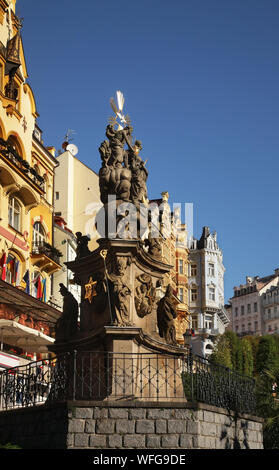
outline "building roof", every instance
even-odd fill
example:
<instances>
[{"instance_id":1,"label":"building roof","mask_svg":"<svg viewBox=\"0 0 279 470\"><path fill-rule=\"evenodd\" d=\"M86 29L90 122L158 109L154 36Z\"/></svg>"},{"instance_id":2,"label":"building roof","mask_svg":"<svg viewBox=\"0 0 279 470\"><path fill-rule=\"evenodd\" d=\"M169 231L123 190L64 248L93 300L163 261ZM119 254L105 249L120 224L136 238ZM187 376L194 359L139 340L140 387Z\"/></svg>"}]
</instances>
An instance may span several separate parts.
<instances>
[{"instance_id":1,"label":"building roof","mask_svg":"<svg viewBox=\"0 0 279 470\"><path fill-rule=\"evenodd\" d=\"M56 309L48 304L37 299L26 293L20 289L11 285L4 281L0 280L0 304L5 304L17 311L22 313L26 313L31 314L33 318L41 321L49 322L54 324L61 315L61 311Z\"/></svg>"}]
</instances>

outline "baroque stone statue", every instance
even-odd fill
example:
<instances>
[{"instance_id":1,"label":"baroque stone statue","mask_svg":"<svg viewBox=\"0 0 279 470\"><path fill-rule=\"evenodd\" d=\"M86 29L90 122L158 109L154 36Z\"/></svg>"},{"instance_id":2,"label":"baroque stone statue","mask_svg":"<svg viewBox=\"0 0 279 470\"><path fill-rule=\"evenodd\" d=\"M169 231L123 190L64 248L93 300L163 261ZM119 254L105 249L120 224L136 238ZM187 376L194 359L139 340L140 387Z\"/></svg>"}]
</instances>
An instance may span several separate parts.
<instances>
[{"instance_id":1,"label":"baroque stone statue","mask_svg":"<svg viewBox=\"0 0 279 470\"><path fill-rule=\"evenodd\" d=\"M146 181L149 173L145 167L146 162L142 161L139 152L142 148L141 142L137 140L132 145L132 135L133 129L127 121L126 117L122 115L122 110L124 102L124 98L122 94L122 104L118 102L119 110L113 100L111 101L115 115L107 126L106 131L106 136L108 140L103 141L99 149L102 162L102 166L99 172L100 197L103 204L107 204L109 195L115 195L116 199L131 202L138 207L139 203L147 201ZM127 124L124 128L121 124ZM120 122L116 121L120 117Z\"/></svg>"},{"instance_id":2,"label":"baroque stone statue","mask_svg":"<svg viewBox=\"0 0 279 470\"><path fill-rule=\"evenodd\" d=\"M63 311L61 317L57 321L55 327L55 334L56 342L67 341L71 339L75 336L78 331L78 302L74 297L62 283L60 283L60 292L63 297Z\"/></svg>"},{"instance_id":3,"label":"baroque stone statue","mask_svg":"<svg viewBox=\"0 0 279 470\"><path fill-rule=\"evenodd\" d=\"M157 314L157 323L160 337L165 339L168 344L175 345L177 344L176 337L176 332L174 320L177 316L176 308L173 299L173 290L169 284L166 290L165 296L158 301Z\"/></svg>"},{"instance_id":4,"label":"baroque stone statue","mask_svg":"<svg viewBox=\"0 0 279 470\"><path fill-rule=\"evenodd\" d=\"M138 316L142 318L151 313L155 302L156 289L153 287L152 283L151 276L146 274L142 274L136 277L137 283L135 289L135 306Z\"/></svg>"},{"instance_id":5,"label":"baroque stone statue","mask_svg":"<svg viewBox=\"0 0 279 470\"><path fill-rule=\"evenodd\" d=\"M131 326L130 315L130 307L129 309L130 301L131 291L127 284L129 284L128 279L126 279L125 273L130 260L126 257L114 256L112 259L112 264L111 269L107 276L110 282L110 294L112 302L112 307L115 314L114 323L119 326Z\"/></svg>"},{"instance_id":6,"label":"baroque stone statue","mask_svg":"<svg viewBox=\"0 0 279 470\"><path fill-rule=\"evenodd\" d=\"M77 247L76 252L76 259L80 259L80 258L88 256L91 253L88 247L88 243L90 240L90 238L86 235L82 235L82 233L80 232L76 232Z\"/></svg>"},{"instance_id":7,"label":"baroque stone statue","mask_svg":"<svg viewBox=\"0 0 279 470\"><path fill-rule=\"evenodd\" d=\"M158 230L156 230L154 234L152 231L151 224L150 222L148 225L149 230L147 239L144 240L144 245L148 248L148 252L152 257L157 259L161 259L162 255L162 245L163 239ZM153 236L153 235L157 235L158 236Z\"/></svg>"}]
</instances>

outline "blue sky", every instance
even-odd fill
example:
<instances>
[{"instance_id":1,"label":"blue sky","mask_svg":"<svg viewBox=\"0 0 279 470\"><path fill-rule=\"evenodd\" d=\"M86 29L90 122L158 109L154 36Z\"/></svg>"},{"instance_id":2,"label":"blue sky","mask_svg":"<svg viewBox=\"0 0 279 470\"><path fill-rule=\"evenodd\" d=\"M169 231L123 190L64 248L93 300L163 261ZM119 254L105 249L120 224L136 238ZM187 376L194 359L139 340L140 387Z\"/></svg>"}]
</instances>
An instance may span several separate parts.
<instances>
[{"instance_id":1,"label":"blue sky","mask_svg":"<svg viewBox=\"0 0 279 470\"><path fill-rule=\"evenodd\" d=\"M44 144L60 149L67 129L75 130L73 142L79 147L79 159L98 172L100 165L98 147L105 137L105 128L111 112L109 101L117 89L123 91L125 98L125 111L130 115L134 129L134 137L141 140L143 145L142 157L148 160L148 194L150 199L159 197L162 191L168 190L171 202L194 203L194 236L200 237L204 225L218 232L218 240L223 252L225 269L225 301L233 294L233 286L244 282L246 275L269 275L279 264L277 244L279 223L278 208L279 44L279 0L144 0L136 1L54 0L43 1L17 0L17 13L25 19L22 33L30 83L35 94L39 115L38 123L44 132Z\"/></svg>"}]
</instances>

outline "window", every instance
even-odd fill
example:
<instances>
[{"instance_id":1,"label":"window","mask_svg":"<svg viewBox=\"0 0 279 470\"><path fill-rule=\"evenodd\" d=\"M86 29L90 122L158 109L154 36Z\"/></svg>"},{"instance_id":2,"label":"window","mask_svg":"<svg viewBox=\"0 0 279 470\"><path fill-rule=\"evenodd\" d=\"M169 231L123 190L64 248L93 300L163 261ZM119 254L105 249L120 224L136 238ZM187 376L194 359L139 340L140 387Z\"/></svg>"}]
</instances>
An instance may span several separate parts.
<instances>
[{"instance_id":1,"label":"window","mask_svg":"<svg viewBox=\"0 0 279 470\"><path fill-rule=\"evenodd\" d=\"M244 315L244 307L242 304L241 309L241 315Z\"/></svg>"},{"instance_id":2,"label":"window","mask_svg":"<svg viewBox=\"0 0 279 470\"><path fill-rule=\"evenodd\" d=\"M33 226L33 244L36 246L42 246L44 243L46 239L46 236L45 231L41 223L39 222L35 222Z\"/></svg>"},{"instance_id":3,"label":"window","mask_svg":"<svg viewBox=\"0 0 279 470\"><path fill-rule=\"evenodd\" d=\"M213 324L212 320L212 316L210 315L205 315L205 328L207 329L211 329Z\"/></svg>"},{"instance_id":4,"label":"window","mask_svg":"<svg viewBox=\"0 0 279 470\"><path fill-rule=\"evenodd\" d=\"M6 265L6 282L18 286L20 283L20 263L19 261L13 254L9 253L7 258Z\"/></svg>"},{"instance_id":5,"label":"window","mask_svg":"<svg viewBox=\"0 0 279 470\"><path fill-rule=\"evenodd\" d=\"M180 302L183 302L184 300L184 290L183 288L179 288L179 295L178 295Z\"/></svg>"},{"instance_id":6,"label":"window","mask_svg":"<svg viewBox=\"0 0 279 470\"><path fill-rule=\"evenodd\" d=\"M197 265L193 264L190 266L190 275L191 277L195 277L197 274Z\"/></svg>"},{"instance_id":7,"label":"window","mask_svg":"<svg viewBox=\"0 0 279 470\"><path fill-rule=\"evenodd\" d=\"M210 289L209 287L209 300L214 301L215 301L215 288L211 287Z\"/></svg>"},{"instance_id":8,"label":"window","mask_svg":"<svg viewBox=\"0 0 279 470\"><path fill-rule=\"evenodd\" d=\"M197 293L198 295L197 291L197 288L191 288L191 301L196 301L197 299Z\"/></svg>"},{"instance_id":9,"label":"window","mask_svg":"<svg viewBox=\"0 0 279 470\"><path fill-rule=\"evenodd\" d=\"M192 317L192 328L195 330L199 329L198 328L198 320L196 316L194 317Z\"/></svg>"},{"instance_id":10,"label":"window","mask_svg":"<svg viewBox=\"0 0 279 470\"><path fill-rule=\"evenodd\" d=\"M39 222L35 222L33 226L33 230L32 247L32 252L36 254L41 253L45 246L46 238L46 234L44 229L41 223Z\"/></svg>"},{"instance_id":11,"label":"window","mask_svg":"<svg viewBox=\"0 0 279 470\"><path fill-rule=\"evenodd\" d=\"M238 315L238 307L235 307L235 317L239 316Z\"/></svg>"},{"instance_id":12,"label":"window","mask_svg":"<svg viewBox=\"0 0 279 470\"><path fill-rule=\"evenodd\" d=\"M255 327L255 331L259 330L258 329L258 323L256 320L254 324Z\"/></svg>"},{"instance_id":13,"label":"window","mask_svg":"<svg viewBox=\"0 0 279 470\"><path fill-rule=\"evenodd\" d=\"M214 263L209 263L208 266L208 275L211 276L215 276L215 272Z\"/></svg>"},{"instance_id":14,"label":"window","mask_svg":"<svg viewBox=\"0 0 279 470\"><path fill-rule=\"evenodd\" d=\"M183 274L183 259L179 259L178 262L178 264L179 274Z\"/></svg>"},{"instance_id":15,"label":"window","mask_svg":"<svg viewBox=\"0 0 279 470\"><path fill-rule=\"evenodd\" d=\"M31 280L32 280L31 285L31 295L42 301L46 301L46 290L45 292L46 281L41 275L39 271L35 271L32 273Z\"/></svg>"},{"instance_id":16,"label":"window","mask_svg":"<svg viewBox=\"0 0 279 470\"><path fill-rule=\"evenodd\" d=\"M59 200L59 192L55 192L55 199L58 200Z\"/></svg>"},{"instance_id":17,"label":"window","mask_svg":"<svg viewBox=\"0 0 279 470\"><path fill-rule=\"evenodd\" d=\"M257 312L258 310L258 305L256 301L254 304L254 312Z\"/></svg>"},{"instance_id":18,"label":"window","mask_svg":"<svg viewBox=\"0 0 279 470\"><path fill-rule=\"evenodd\" d=\"M21 207L17 199L13 197L10 197L8 205L8 221L9 225L15 229L15 230L20 231L20 225L21 211Z\"/></svg>"},{"instance_id":19,"label":"window","mask_svg":"<svg viewBox=\"0 0 279 470\"><path fill-rule=\"evenodd\" d=\"M251 313L251 304L247 304L247 313Z\"/></svg>"}]
</instances>

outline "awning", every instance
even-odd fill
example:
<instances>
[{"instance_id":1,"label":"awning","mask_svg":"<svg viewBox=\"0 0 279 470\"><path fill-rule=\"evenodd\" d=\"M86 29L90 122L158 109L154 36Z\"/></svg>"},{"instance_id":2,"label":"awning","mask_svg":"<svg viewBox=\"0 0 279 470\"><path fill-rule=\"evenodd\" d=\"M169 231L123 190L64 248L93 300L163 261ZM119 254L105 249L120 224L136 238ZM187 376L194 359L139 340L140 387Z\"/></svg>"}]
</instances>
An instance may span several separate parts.
<instances>
[{"instance_id":1,"label":"awning","mask_svg":"<svg viewBox=\"0 0 279 470\"><path fill-rule=\"evenodd\" d=\"M37 299L26 293L20 289L9 284L4 281L0 280L0 303L5 304L20 313L25 313L30 315L35 319L55 324L57 320L61 315L61 311L55 308L48 304Z\"/></svg>"},{"instance_id":2,"label":"awning","mask_svg":"<svg viewBox=\"0 0 279 470\"><path fill-rule=\"evenodd\" d=\"M16 347L18 347L28 352L48 352L47 346L53 343L55 339L50 337L39 331L25 326L17 322L12 320L0 319L0 338L1 342L14 345Z\"/></svg>"}]
</instances>

